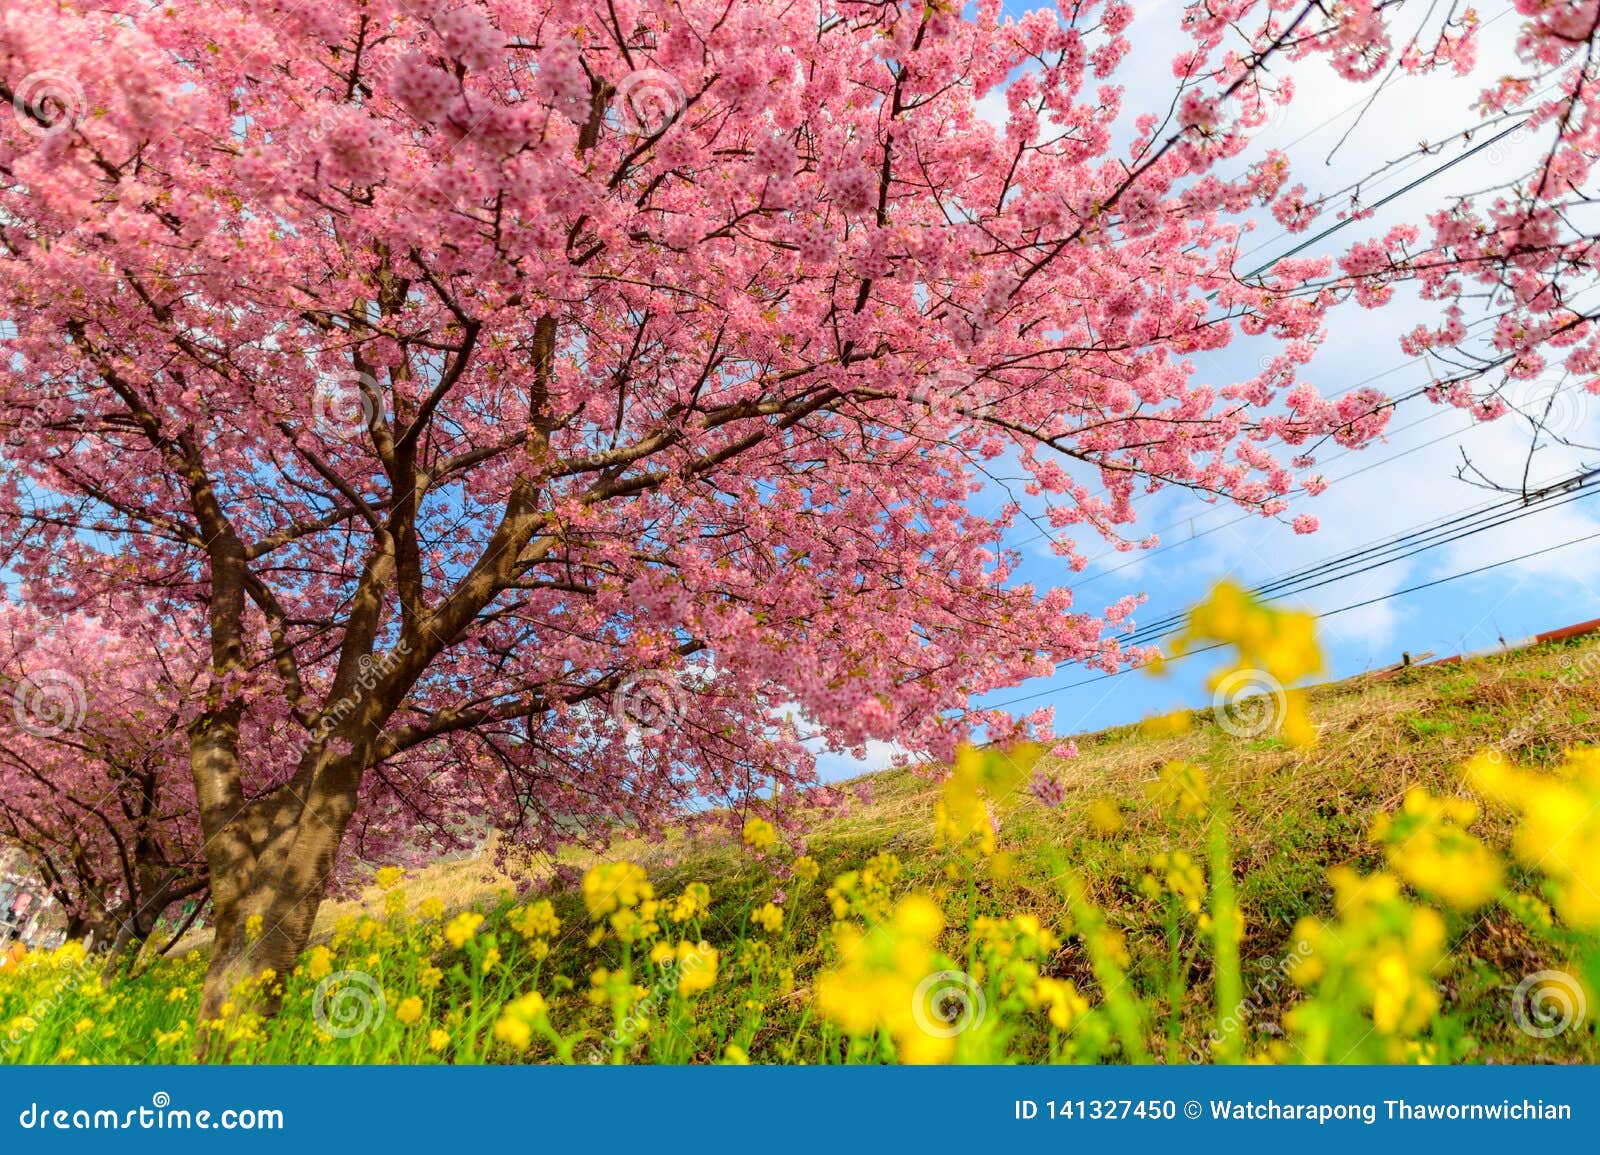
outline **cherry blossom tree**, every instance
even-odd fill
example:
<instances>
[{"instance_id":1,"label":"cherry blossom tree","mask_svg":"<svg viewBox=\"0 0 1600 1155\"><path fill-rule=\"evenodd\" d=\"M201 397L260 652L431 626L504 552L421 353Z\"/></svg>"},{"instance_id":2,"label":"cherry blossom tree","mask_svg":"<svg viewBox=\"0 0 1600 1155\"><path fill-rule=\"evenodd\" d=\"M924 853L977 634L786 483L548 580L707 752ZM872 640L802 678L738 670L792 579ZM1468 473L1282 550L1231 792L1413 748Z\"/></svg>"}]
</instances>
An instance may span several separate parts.
<instances>
[{"instance_id":1,"label":"cherry blossom tree","mask_svg":"<svg viewBox=\"0 0 1600 1155\"><path fill-rule=\"evenodd\" d=\"M1476 274L1522 260L1526 234L1497 236L1479 261L1459 228L1439 220L1431 258L1402 229L1332 260L1295 257L1247 279L1233 265L1253 205L1299 223L1321 211L1276 154L1249 155L1250 132L1288 92L1271 68L1312 51L1382 69L1391 4L1192 4L1172 101L1131 109L1114 79L1129 48L1130 5L1094 0L1003 18L998 2L781 4L765 0L354 0L344 3L12 0L0 24L0 94L17 112L0 130L0 274L7 328L0 389L8 471L0 489L0 543L28 605L63 620L95 603L117 619L204 620L205 678L185 740L217 920L205 1013L244 975L291 966L348 841L395 847L408 819L433 843L496 827L530 848L656 825L685 806L782 798L814 780L815 734L833 751L884 738L937 758L976 728L997 739L1046 730L1050 718L965 710L972 696L1076 661L1114 670L1132 596L1098 608L1015 581L1005 531L1037 505L1066 571L1082 568L1092 538L1132 548L1133 496L1172 485L1274 516L1311 476L1311 438L1359 447L1381 432L1390 407L1370 389L1330 399L1297 376L1340 300L1379 306L1408 277L1446 301ZM1194 362L1243 333L1274 339L1280 349L1253 377L1213 383ZM1431 38L1427 65L1468 56L1463 18ZM1576 168L1557 154L1555 183L1518 211L1535 211ZM1004 127L980 117L980 101L1004 92Z\"/></svg>"},{"instance_id":2,"label":"cherry blossom tree","mask_svg":"<svg viewBox=\"0 0 1600 1155\"><path fill-rule=\"evenodd\" d=\"M1301 183L1282 189L1273 202L1272 213L1291 233L1370 215L1370 182L1413 162L1441 157L1447 149L1485 151L1495 175L1469 195L1447 196L1420 221L1351 246L1328 274L1308 280L1301 292L1351 292L1364 307L1382 307L1402 285L1440 306L1437 321L1419 325L1401 340L1404 353L1427 356L1436 370L1429 396L1491 420L1515 411L1536 429L1530 456L1541 437L1566 440L1562 420L1583 393L1600 394L1600 306L1594 299L1597 227L1592 170L1600 149L1600 4L1593 0L1513 0L1514 44L1515 69L1490 72L1478 64L1484 25L1477 10L1465 3L1419 7L1386 0L1359 0L1328 7L1287 0L1242 0L1236 3L1196 3L1185 9L1185 24L1196 36L1197 52L1173 62L1180 77L1206 76L1215 52L1232 42L1279 44L1287 61L1322 55L1345 80L1373 84L1369 113L1382 89L1399 75L1442 71L1486 80L1476 106L1465 110L1457 137L1428 141L1336 192L1313 193ZM1249 96L1236 119L1192 88L1184 105L1218 132L1243 131L1272 104L1293 95L1292 77L1272 78L1257 70L1248 79ZM1247 49L1222 69L1248 60Z\"/></svg>"},{"instance_id":3,"label":"cherry blossom tree","mask_svg":"<svg viewBox=\"0 0 1600 1155\"><path fill-rule=\"evenodd\" d=\"M205 677L204 644L169 631L160 637L154 623L131 623L137 634L121 634L81 615L47 619L27 608L0 603L0 692L7 708L0 715L0 838L21 851L66 915L68 937L87 937L117 964L148 938L162 915L177 902L200 897L207 884L191 775L187 771L187 728L195 692Z\"/></svg>"}]
</instances>

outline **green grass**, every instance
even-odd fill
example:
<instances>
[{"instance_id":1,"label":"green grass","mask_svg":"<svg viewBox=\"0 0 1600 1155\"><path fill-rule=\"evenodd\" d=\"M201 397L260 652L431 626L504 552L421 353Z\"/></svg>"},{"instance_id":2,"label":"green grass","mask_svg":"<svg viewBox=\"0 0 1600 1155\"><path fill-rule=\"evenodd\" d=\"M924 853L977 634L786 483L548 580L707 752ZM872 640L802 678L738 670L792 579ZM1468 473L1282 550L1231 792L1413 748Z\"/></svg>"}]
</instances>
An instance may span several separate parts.
<instances>
[{"instance_id":1,"label":"green grass","mask_svg":"<svg viewBox=\"0 0 1600 1155\"><path fill-rule=\"evenodd\" d=\"M626 951L613 934L595 943L580 894L557 889L548 896L563 925L543 959L507 921L539 878L491 869L486 858L438 865L402 884L408 913L392 919L380 891L326 907L313 940L332 951L331 970L363 972L383 991L380 1022L347 1038L324 1039L313 1012L320 975L308 959L285 982L282 1015L262 1024L240 1010L225 1057L238 1061L313 1062L581 1061L597 1055L634 1061L708 1062L742 1054L766 1062L873 1061L895 1055L892 1031L854 1040L817 1010L816 980L841 960L826 889L831 879L886 851L901 864L885 898L932 894L951 925L930 955L974 975L987 994L984 1022L961 1041L960 1056L1008 1060L1182 1058L1203 1053L1223 1005L1243 1004L1236 1054L1295 1059L1284 1015L1305 995L1284 973L1300 919L1331 916L1330 868L1373 873L1384 860L1366 832L1414 786L1448 797L1464 793L1461 765L1475 750L1515 737L1507 752L1526 765L1552 765L1567 747L1593 743L1600 688L1563 674L1600 643L1582 639L1461 665L1424 666L1322 687L1311 696L1319 743L1299 751L1274 738L1226 740L1202 713L1184 735L1155 739L1130 726L1078 738L1079 758L1048 766L1067 789L1064 805L1049 811L1022 791L1000 801L999 855L974 867L957 849L937 846L931 817L941 784L904 769L855 780L847 812L812 815L806 843L822 874L809 888L774 876L788 856L760 860L730 835L678 833L659 843L618 843L606 859L641 863L663 899L698 881L711 889L710 910L679 927L661 917L660 939L709 940L720 953L716 983L700 994L678 994L670 971L646 960L648 942ZM206 941L197 935L180 952L103 986L90 970L41 961L0 973L0 1057L10 1061L183 1062L192 1051ZM1574 955L1498 904L1475 915L1448 914L1451 953L1434 977L1442 1004L1426 1036L1445 1058L1513 1062L1600 1060L1591 1023L1543 1039L1519 1030L1510 1013L1510 992L1528 973L1580 969ZM973 927L973 917L1031 915L1056 932L1027 973L1072 982L1091 1008L1069 1032L1056 1030L1003 978L1006 962ZM1232 886L1241 918L1236 967L1216 935L1142 886L1154 857L1180 849L1210 868L1209 902ZM1226 801L1226 829L1163 814L1144 794L1164 765L1180 758L1209 766L1213 798ZM548 1016L531 1016L527 1043L495 1028L510 1001L535 989L550 1002ZM787 891L785 927L771 935L753 928L750 915L780 888ZM485 924L458 950L441 933L451 910L484 912ZM586 998L599 968L625 973L644 995ZM1472 830L1494 847L1507 845L1512 816L1490 808ZM1096 829L1091 808L1108 799L1122 808L1127 823L1111 835ZM448 909L443 921L416 914L427 898ZM422 1003L418 1021L405 1024L400 1008L413 997ZM1127 952L1124 966L1108 962L1118 939ZM491 947L502 957L487 974L482 964Z\"/></svg>"}]
</instances>

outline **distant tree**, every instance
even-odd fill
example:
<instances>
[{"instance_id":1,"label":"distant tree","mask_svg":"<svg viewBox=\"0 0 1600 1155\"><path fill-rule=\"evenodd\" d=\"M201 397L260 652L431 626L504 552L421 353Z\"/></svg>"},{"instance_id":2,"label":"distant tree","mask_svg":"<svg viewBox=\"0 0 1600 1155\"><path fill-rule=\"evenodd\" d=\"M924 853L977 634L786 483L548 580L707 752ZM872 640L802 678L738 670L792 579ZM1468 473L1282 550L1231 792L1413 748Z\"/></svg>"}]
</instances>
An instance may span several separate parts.
<instances>
[{"instance_id":1,"label":"distant tree","mask_svg":"<svg viewBox=\"0 0 1600 1155\"><path fill-rule=\"evenodd\" d=\"M68 938L89 938L118 963L148 938L162 915L180 901L202 895L207 884L192 777L187 771L187 731L197 687L205 682L204 645L148 630L142 637L121 636L82 616L46 620L30 609L0 604L0 842L22 851L31 869L63 909Z\"/></svg>"}]
</instances>

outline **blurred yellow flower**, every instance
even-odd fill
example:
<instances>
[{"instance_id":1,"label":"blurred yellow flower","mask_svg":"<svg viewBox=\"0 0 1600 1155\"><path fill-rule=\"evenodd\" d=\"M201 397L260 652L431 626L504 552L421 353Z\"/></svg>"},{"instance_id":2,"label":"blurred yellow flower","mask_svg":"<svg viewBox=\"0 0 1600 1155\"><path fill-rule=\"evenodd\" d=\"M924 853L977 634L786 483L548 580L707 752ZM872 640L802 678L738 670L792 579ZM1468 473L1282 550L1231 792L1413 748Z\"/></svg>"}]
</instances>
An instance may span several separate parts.
<instances>
[{"instance_id":1,"label":"blurred yellow flower","mask_svg":"<svg viewBox=\"0 0 1600 1155\"><path fill-rule=\"evenodd\" d=\"M318 945L312 949L306 965L307 976L314 980L319 980L329 975L332 971L332 953L326 946Z\"/></svg>"},{"instance_id":2,"label":"blurred yellow flower","mask_svg":"<svg viewBox=\"0 0 1600 1155\"><path fill-rule=\"evenodd\" d=\"M744 844L759 852L769 850L776 844L778 837L776 830L770 822L760 817L751 817L743 824L742 839Z\"/></svg>"},{"instance_id":3,"label":"blurred yellow flower","mask_svg":"<svg viewBox=\"0 0 1600 1155\"><path fill-rule=\"evenodd\" d=\"M945 782L935 809L936 847L955 847L971 858L992 856L996 848L995 836L996 820L990 805L1012 795L1041 755L1038 746L1023 745L1007 750L992 747L978 748L965 744L958 751L954 767Z\"/></svg>"},{"instance_id":4,"label":"blurred yellow flower","mask_svg":"<svg viewBox=\"0 0 1600 1155\"><path fill-rule=\"evenodd\" d=\"M1499 889L1503 870L1497 856L1463 828L1475 822L1478 808L1468 800L1456 798L1436 798L1416 786L1406 792L1400 812L1378 816L1369 832L1372 839L1385 846L1387 864L1410 885L1462 911L1471 911L1493 900Z\"/></svg>"},{"instance_id":5,"label":"blurred yellow flower","mask_svg":"<svg viewBox=\"0 0 1600 1155\"><path fill-rule=\"evenodd\" d=\"M469 911L457 914L447 925L444 932L447 940L454 949L461 949L473 938L484 921L484 915Z\"/></svg>"},{"instance_id":6,"label":"blurred yellow flower","mask_svg":"<svg viewBox=\"0 0 1600 1155\"><path fill-rule=\"evenodd\" d=\"M718 967L718 951L703 940L697 943L680 942L677 949L679 967L678 990L685 995L691 995L710 988L715 983Z\"/></svg>"},{"instance_id":7,"label":"blurred yellow flower","mask_svg":"<svg viewBox=\"0 0 1600 1155\"><path fill-rule=\"evenodd\" d=\"M591 919L597 921L614 912L633 907L646 900L653 898L653 889L643 868L631 863L620 862L598 865L590 869L583 877L582 886L585 905Z\"/></svg>"},{"instance_id":8,"label":"blurred yellow flower","mask_svg":"<svg viewBox=\"0 0 1600 1155\"><path fill-rule=\"evenodd\" d=\"M791 867L791 877L798 886L806 886L815 882L820 874L820 867L815 858L808 855L802 855L795 859Z\"/></svg>"},{"instance_id":9,"label":"blurred yellow flower","mask_svg":"<svg viewBox=\"0 0 1600 1155\"><path fill-rule=\"evenodd\" d=\"M1029 1006L1045 1010L1053 1027L1061 1031L1070 1031L1078 1019L1088 1011L1090 1005L1079 993L1072 982L1042 976L1027 994Z\"/></svg>"},{"instance_id":10,"label":"blurred yellow flower","mask_svg":"<svg viewBox=\"0 0 1600 1155\"><path fill-rule=\"evenodd\" d=\"M507 915L508 924L526 939L554 937L560 931L561 921L555 913L553 905L549 900L541 899L527 905L514 907Z\"/></svg>"},{"instance_id":11,"label":"blurred yellow flower","mask_svg":"<svg viewBox=\"0 0 1600 1155\"><path fill-rule=\"evenodd\" d=\"M1519 861L1549 878L1548 896L1560 917L1576 929L1592 931L1600 927L1600 748L1571 750L1554 774L1525 773L1514 768L1502 754L1484 751L1469 761L1466 770L1469 782L1481 793L1520 812L1520 819L1512 839L1512 850Z\"/></svg>"},{"instance_id":12,"label":"blurred yellow flower","mask_svg":"<svg viewBox=\"0 0 1600 1155\"><path fill-rule=\"evenodd\" d=\"M1206 772L1200 766L1184 761L1172 761L1163 766L1156 780L1145 785L1146 797L1165 810L1176 810L1179 815L1192 816L1204 814L1209 807L1211 798L1209 782Z\"/></svg>"},{"instance_id":13,"label":"blurred yellow flower","mask_svg":"<svg viewBox=\"0 0 1600 1155\"><path fill-rule=\"evenodd\" d=\"M537 992L530 992L503 1007L493 1029L494 1037L519 1051L525 1051L531 1044L535 1030L542 1028L547 1022L548 1007L543 997Z\"/></svg>"},{"instance_id":14,"label":"blurred yellow flower","mask_svg":"<svg viewBox=\"0 0 1600 1155\"><path fill-rule=\"evenodd\" d=\"M836 946L840 964L819 976L814 989L818 1009L847 1033L860 1039L882 1030L892 1040L900 1061L915 1064L948 1062L955 1054L956 1032L945 1030L928 1007L917 1005L925 983L945 970L933 947L944 927L943 914L929 898L912 894L898 904L891 919L865 931L847 923L836 929Z\"/></svg>"},{"instance_id":15,"label":"blurred yellow flower","mask_svg":"<svg viewBox=\"0 0 1600 1155\"><path fill-rule=\"evenodd\" d=\"M1235 649L1235 663L1214 673L1209 686L1224 699L1216 704L1226 714L1236 710L1248 716L1242 731L1258 738L1275 731L1291 746L1306 746L1315 742L1315 730L1309 718L1304 695L1293 683L1324 672L1325 663L1315 635L1315 614L1272 608L1232 581L1222 581L1190 611L1184 631L1170 645L1174 657L1220 645ZM1219 719L1228 730L1228 721Z\"/></svg>"},{"instance_id":16,"label":"blurred yellow flower","mask_svg":"<svg viewBox=\"0 0 1600 1155\"><path fill-rule=\"evenodd\" d=\"M692 920L708 912L710 901L710 890L704 883L692 882L685 886L683 891L673 901L668 917L676 924Z\"/></svg>"},{"instance_id":17,"label":"blurred yellow flower","mask_svg":"<svg viewBox=\"0 0 1600 1155\"><path fill-rule=\"evenodd\" d=\"M1088 814L1090 825L1095 832L1102 835L1114 834L1123 828L1125 821L1120 805L1113 799L1102 796L1091 804Z\"/></svg>"},{"instance_id":18,"label":"blurred yellow flower","mask_svg":"<svg viewBox=\"0 0 1600 1155\"><path fill-rule=\"evenodd\" d=\"M784 917L783 910L769 901L752 913L751 918L754 923L762 929L770 933L778 931L783 925Z\"/></svg>"}]
</instances>

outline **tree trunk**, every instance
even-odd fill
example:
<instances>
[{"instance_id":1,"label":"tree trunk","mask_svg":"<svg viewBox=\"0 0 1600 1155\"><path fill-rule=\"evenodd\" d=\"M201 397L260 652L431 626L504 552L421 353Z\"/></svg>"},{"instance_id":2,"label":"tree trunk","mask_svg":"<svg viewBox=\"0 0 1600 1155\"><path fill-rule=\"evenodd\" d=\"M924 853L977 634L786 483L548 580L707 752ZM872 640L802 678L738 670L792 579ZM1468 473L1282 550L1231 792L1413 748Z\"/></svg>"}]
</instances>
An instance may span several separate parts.
<instances>
[{"instance_id":1,"label":"tree trunk","mask_svg":"<svg viewBox=\"0 0 1600 1155\"><path fill-rule=\"evenodd\" d=\"M98 937L98 925L83 915L74 913L68 916L65 923L65 936L67 940L85 940L85 949L92 949L94 943L90 936Z\"/></svg>"},{"instance_id":2,"label":"tree trunk","mask_svg":"<svg viewBox=\"0 0 1600 1155\"><path fill-rule=\"evenodd\" d=\"M236 1010L272 1016L280 1009L283 977L291 971L307 945L346 824L354 808L354 789L347 792L324 785L303 805L287 792L271 795L250 804L211 841L211 874L215 937L201 998L201 1055L206 1055L215 1045L204 1026L221 1018L224 1005L233 1002ZM268 969L276 978L266 983L257 982Z\"/></svg>"},{"instance_id":3,"label":"tree trunk","mask_svg":"<svg viewBox=\"0 0 1600 1155\"><path fill-rule=\"evenodd\" d=\"M110 943L103 946L105 952L102 973L103 979L111 979L127 969L142 948L148 936L136 924L136 916L117 920L119 929Z\"/></svg>"}]
</instances>

